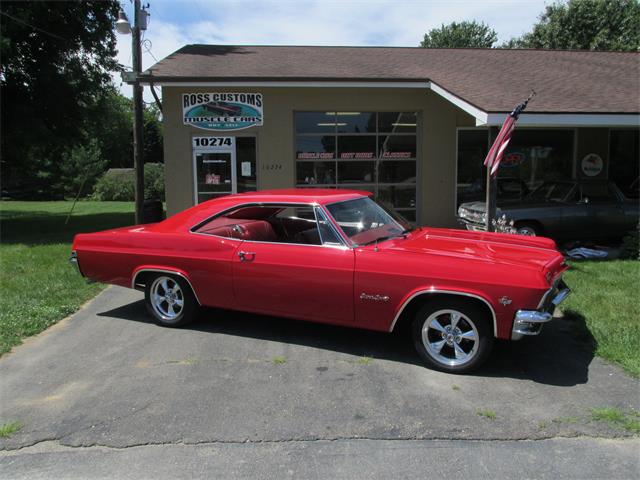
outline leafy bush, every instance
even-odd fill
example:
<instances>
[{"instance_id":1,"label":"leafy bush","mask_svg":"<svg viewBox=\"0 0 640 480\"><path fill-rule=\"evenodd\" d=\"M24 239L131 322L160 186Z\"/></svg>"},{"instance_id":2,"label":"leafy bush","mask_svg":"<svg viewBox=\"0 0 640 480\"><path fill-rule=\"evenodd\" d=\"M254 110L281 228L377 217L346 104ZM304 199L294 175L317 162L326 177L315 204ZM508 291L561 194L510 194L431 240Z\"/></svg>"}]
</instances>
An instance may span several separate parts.
<instances>
[{"instance_id":1,"label":"leafy bush","mask_svg":"<svg viewBox=\"0 0 640 480\"><path fill-rule=\"evenodd\" d=\"M144 180L145 186L145 199L161 200L165 201L165 187L164 164L158 163L146 163L145 168Z\"/></svg>"},{"instance_id":2,"label":"leafy bush","mask_svg":"<svg viewBox=\"0 0 640 480\"><path fill-rule=\"evenodd\" d=\"M623 239L621 249L620 257L626 259L631 259L640 260L640 222L635 228L628 232Z\"/></svg>"},{"instance_id":3,"label":"leafy bush","mask_svg":"<svg viewBox=\"0 0 640 480\"><path fill-rule=\"evenodd\" d=\"M102 201L134 201L135 197L135 169L127 168L125 169L111 169L104 173L95 186L92 199ZM164 201L165 197L164 170L164 165L157 163L147 163L145 167L144 184L145 182L145 199L159 199Z\"/></svg>"}]
</instances>

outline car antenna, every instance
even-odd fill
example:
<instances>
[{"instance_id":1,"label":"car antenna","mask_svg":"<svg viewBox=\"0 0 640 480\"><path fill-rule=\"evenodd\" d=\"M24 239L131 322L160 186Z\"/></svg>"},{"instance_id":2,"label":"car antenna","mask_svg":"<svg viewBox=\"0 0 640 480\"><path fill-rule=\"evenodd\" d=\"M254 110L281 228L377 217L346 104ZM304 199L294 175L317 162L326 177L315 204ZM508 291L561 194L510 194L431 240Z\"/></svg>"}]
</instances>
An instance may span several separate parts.
<instances>
[{"instance_id":1,"label":"car antenna","mask_svg":"<svg viewBox=\"0 0 640 480\"><path fill-rule=\"evenodd\" d=\"M378 252L378 244L379 238L376 238L374 246L374 252Z\"/></svg>"}]
</instances>

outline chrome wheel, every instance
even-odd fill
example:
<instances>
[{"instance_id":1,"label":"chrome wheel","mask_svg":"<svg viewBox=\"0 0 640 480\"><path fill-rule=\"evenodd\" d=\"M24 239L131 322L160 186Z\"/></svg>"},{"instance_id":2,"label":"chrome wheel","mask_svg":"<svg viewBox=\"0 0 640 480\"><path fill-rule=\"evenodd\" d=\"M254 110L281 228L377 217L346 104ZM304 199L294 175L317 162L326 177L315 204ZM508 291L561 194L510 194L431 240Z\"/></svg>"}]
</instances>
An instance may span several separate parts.
<instances>
[{"instance_id":1,"label":"chrome wheel","mask_svg":"<svg viewBox=\"0 0 640 480\"><path fill-rule=\"evenodd\" d=\"M150 291L150 303L155 313L164 320L169 322L177 320L183 310L185 298L182 289L175 279L167 276L159 276L152 283Z\"/></svg>"},{"instance_id":2,"label":"chrome wheel","mask_svg":"<svg viewBox=\"0 0 640 480\"><path fill-rule=\"evenodd\" d=\"M460 366L471 362L478 352L479 340L479 334L475 324L465 315L459 311L450 309L443 309L432 313L425 321L422 327L422 342L428 354L438 363L447 366Z\"/></svg>"}]
</instances>

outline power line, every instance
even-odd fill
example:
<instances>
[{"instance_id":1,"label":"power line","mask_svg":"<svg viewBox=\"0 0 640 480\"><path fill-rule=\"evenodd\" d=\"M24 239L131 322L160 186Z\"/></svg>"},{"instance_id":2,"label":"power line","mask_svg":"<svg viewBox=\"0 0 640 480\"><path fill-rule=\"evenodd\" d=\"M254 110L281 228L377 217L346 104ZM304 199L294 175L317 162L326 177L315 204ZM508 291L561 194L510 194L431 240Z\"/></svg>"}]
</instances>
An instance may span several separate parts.
<instances>
[{"instance_id":1,"label":"power line","mask_svg":"<svg viewBox=\"0 0 640 480\"><path fill-rule=\"evenodd\" d=\"M5 16L19 23L32 28L52 37L66 42L71 40L59 36L45 30L41 28L28 23L9 14L5 12L0 11L0 14Z\"/></svg>"}]
</instances>

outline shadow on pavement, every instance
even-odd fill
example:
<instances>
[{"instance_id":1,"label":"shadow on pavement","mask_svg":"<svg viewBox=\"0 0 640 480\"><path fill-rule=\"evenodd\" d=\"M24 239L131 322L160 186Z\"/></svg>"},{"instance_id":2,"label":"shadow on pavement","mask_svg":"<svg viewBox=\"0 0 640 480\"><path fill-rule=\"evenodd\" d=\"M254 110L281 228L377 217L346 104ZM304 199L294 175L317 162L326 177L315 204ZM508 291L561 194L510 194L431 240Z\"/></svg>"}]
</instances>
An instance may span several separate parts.
<instances>
[{"instance_id":1,"label":"shadow on pavement","mask_svg":"<svg viewBox=\"0 0 640 480\"><path fill-rule=\"evenodd\" d=\"M307 346L359 356L365 356L416 365L422 365L420 358L414 351L406 331L390 334L286 319L233 311L206 308L202 310L197 320L182 328L212 334L223 334ZM538 337L525 338L517 342L497 341L491 356L485 365L471 375L479 377L499 378L504 377L528 380L543 384L559 386L570 386L587 383L588 371L596 344L587 327L584 318L577 312L567 311L564 318L552 320ZM105 312L98 313L98 316L148 323L154 323L144 307L144 302L140 300Z\"/></svg>"}]
</instances>

